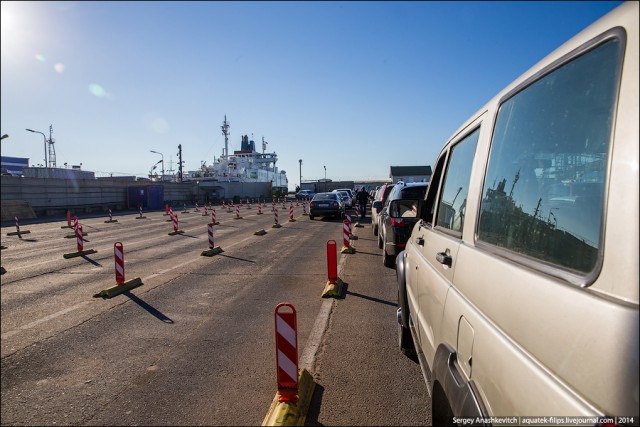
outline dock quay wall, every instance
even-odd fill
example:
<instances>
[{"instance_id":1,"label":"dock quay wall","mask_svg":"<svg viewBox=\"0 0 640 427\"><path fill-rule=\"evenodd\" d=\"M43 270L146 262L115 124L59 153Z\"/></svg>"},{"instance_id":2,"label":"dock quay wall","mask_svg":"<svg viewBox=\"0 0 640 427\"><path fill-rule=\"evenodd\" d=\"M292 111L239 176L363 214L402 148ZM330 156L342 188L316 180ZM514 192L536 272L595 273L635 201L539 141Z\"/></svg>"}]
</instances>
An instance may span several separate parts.
<instances>
[{"instance_id":1,"label":"dock quay wall","mask_svg":"<svg viewBox=\"0 0 640 427\"><path fill-rule=\"evenodd\" d=\"M156 182L110 179L106 178L94 179L69 179L2 176L0 184L1 220L8 221L18 214L26 215L25 206L29 207L36 216L51 216L64 214L68 210L87 213L105 213L111 208L113 212L138 208L130 201L131 188L140 188L161 187L161 206L151 206L151 208L164 208L164 202L174 206L191 205L197 200L201 204L205 202L217 202L222 199L256 198L271 199L272 183L206 182Z\"/></svg>"}]
</instances>

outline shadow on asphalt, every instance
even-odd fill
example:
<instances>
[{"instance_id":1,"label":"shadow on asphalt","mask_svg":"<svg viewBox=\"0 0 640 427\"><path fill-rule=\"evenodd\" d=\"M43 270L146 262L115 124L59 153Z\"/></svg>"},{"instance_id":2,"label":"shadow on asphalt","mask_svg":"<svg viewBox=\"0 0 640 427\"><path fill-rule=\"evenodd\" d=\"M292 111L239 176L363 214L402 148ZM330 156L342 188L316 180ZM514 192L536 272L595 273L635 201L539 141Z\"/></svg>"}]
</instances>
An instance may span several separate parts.
<instances>
[{"instance_id":1,"label":"shadow on asphalt","mask_svg":"<svg viewBox=\"0 0 640 427\"><path fill-rule=\"evenodd\" d=\"M80 255L81 257L82 258L87 261L96 266L98 266L102 267L103 266L99 263L89 258L85 255Z\"/></svg>"},{"instance_id":2,"label":"shadow on asphalt","mask_svg":"<svg viewBox=\"0 0 640 427\"><path fill-rule=\"evenodd\" d=\"M382 300L377 298L354 292L348 291L347 289L346 294L365 299L370 301L379 303L392 306L397 308L397 303L384 300Z\"/></svg>"},{"instance_id":3,"label":"shadow on asphalt","mask_svg":"<svg viewBox=\"0 0 640 427\"><path fill-rule=\"evenodd\" d=\"M224 257L228 258L242 261L251 263L255 263L256 262L251 260L235 257L231 256L222 254L218 254L217 256Z\"/></svg>"},{"instance_id":4,"label":"shadow on asphalt","mask_svg":"<svg viewBox=\"0 0 640 427\"><path fill-rule=\"evenodd\" d=\"M305 423L306 426L321 426L325 425L318 421L322 399L324 392L324 388L321 384L316 383L312 398L306 418Z\"/></svg>"},{"instance_id":5,"label":"shadow on asphalt","mask_svg":"<svg viewBox=\"0 0 640 427\"><path fill-rule=\"evenodd\" d=\"M170 324L174 324L174 321L166 316L162 313L139 298L133 294L128 291L122 293L129 298L134 302L147 311L155 317L165 323Z\"/></svg>"}]
</instances>

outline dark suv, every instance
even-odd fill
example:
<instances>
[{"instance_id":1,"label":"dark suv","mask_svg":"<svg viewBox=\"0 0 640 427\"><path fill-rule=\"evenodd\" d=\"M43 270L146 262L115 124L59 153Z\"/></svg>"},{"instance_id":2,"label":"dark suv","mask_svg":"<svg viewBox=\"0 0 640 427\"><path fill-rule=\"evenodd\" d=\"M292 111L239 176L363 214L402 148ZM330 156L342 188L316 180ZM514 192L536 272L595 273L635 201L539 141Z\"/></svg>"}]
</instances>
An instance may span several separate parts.
<instances>
[{"instance_id":1,"label":"dark suv","mask_svg":"<svg viewBox=\"0 0 640 427\"><path fill-rule=\"evenodd\" d=\"M388 267L394 267L397 254L403 250L415 224L418 220L417 215L417 208L420 200L424 199L425 194L429 184L425 182L413 183L406 183L399 182L392 190L389 195L381 212L379 223L378 246L382 250L383 264Z\"/></svg>"}]
</instances>

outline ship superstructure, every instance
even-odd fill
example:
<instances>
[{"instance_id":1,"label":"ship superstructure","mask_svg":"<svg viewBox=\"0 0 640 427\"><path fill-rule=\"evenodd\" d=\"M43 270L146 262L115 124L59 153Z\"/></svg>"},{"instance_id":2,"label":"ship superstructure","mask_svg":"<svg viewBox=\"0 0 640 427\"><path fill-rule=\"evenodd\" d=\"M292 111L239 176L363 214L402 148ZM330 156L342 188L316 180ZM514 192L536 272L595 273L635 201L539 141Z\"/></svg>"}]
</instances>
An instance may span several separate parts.
<instances>
[{"instance_id":1,"label":"ship superstructure","mask_svg":"<svg viewBox=\"0 0 640 427\"><path fill-rule=\"evenodd\" d=\"M278 159L276 152L266 152L267 143L262 137L262 152L256 151L255 142L246 135L241 136L241 148L228 155L228 141L230 125L226 118L221 127L225 140L225 146L223 150L223 154L210 165L202 164L199 178L204 181L251 182L271 182L274 188L288 188L288 181L285 170L279 171L276 165Z\"/></svg>"}]
</instances>

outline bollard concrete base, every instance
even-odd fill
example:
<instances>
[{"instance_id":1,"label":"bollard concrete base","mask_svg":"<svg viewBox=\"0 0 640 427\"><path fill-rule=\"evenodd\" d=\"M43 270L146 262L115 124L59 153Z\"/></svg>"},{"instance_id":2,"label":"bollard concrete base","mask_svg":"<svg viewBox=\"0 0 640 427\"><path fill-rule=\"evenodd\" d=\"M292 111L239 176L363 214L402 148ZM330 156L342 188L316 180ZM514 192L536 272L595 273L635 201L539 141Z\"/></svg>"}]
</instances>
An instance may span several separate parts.
<instances>
[{"instance_id":1,"label":"bollard concrete base","mask_svg":"<svg viewBox=\"0 0 640 427\"><path fill-rule=\"evenodd\" d=\"M283 226L280 224L276 224L272 225L272 228L280 228Z\"/></svg>"},{"instance_id":2,"label":"bollard concrete base","mask_svg":"<svg viewBox=\"0 0 640 427\"><path fill-rule=\"evenodd\" d=\"M292 218L293 219L289 219L289 222L296 222L296 219Z\"/></svg>"},{"instance_id":3,"label":"bollard concrete base","mask_svg":"<svg viewBox=\"0 0 640 427\"><path fill-rule=\"evenodd\" d=\"M65 226L61 226L61 229L72 229L73 227L74 226L67 225Z\"/></svg>"},{"instance_id":4,"label":"bollard concrete base","mask_svg":"<svg viewBox=\"0 0 640 427\"><path fill-rule=\"evenodd\" d=\"M115 286L102 291L97 294L93 295L94 298L102 297L103 298L110 298L137 287L143 284L140 278L134 278L134 279L127 281L120 285L115 285Z\"/></svg>"},{"instance_id":5,"label":"bollard concrete base","mask_svg":"<svg viewBox=\"0 0 640 427\"><path fill-rule=\"evenodd\" d=\"M168 235L173 235L182 234L185 232L182 230L176 230L178 231L169 232Z\"/></svg>"},{"instance_id":6,"label":"bollard concrete base","mask_svg":"<svg viewBox=\"0 0 640 427\"><path fill-rule=\"evenodd\" d=\"M241 217L234 217L234 220L244 219L242 218L244 217L239 216Z\"/></svg>"},{"instance_id":7,"label":"bollard concrete base","mask_svg":"<svg viewBox=\"0 0 640 427\"><path fill-rule=\"evenodd\" d=\"M279 402L279 397L277 392L262 423L262 426L301 426L305 425L306 416L311 402L316 383L310 373L305 369L299 369L298 390L299 399L296 403L288 402Z\"/></svg>"},{"instance_id":8,"label":"bollard concrete base","mask_svg":"<svg viewBox=\"0 0 640 427\"><path fill-rule=\"evenodd\" d=\"M144 216L140 216L138 217L134 218L136 219L145 219L148 217Z\"/></svg>"},{"instance_id":9,"label":"bollard concrete base","mask_svg":"<svg viewBox=\"0 0 640 427\"><path fill-rule=\"evenodd\" d=\"M7 247L2 245L1 247L0 245L0 250L5 249L7 249Z\"/></svg>"},{"instance_id":10,"label":"bollard concrete base","mask_svg":"<svg viewBox=\"0 0 640 427\"><path fill-rule=\"evenodd\" d=\"M14 232L7 233L7 236L12 236L16 235L20 236L22 234L30 234L30 231L28 230L24 230L26 231Z\"/></svg>"},{"instance_id":11,"label":"bollard concrete base","mask_svg":"<svg viewBox=\"0 0 640 427\"><path fill-rule=\"evenodd\" d=\"M6 269L5 268L0 266L0 274L4 274L6 273Z\"/></svg>"},{"instance_id":12,"label":"bollard concrete base","mask_svg":"<svg viewBox=\"0 0 640 427\"><path fill-rule=\"evenodd\" d=\"M355 254L356 252L355 248L354 248L351 246L343 246L341 250L341 253L344 254Z\"/></svg>"},{"instance_id":13,"label":"bollard concrete base","mask_svg":"<svg viewBox=\"0 0 640 427\"><path fill-rule=\"evenodd\" d=\"M90 254L97 253L97 250L89 249L91 250L86 250L78 252L69 253L63 254L63 257L66 259Z\"/></svg>"},{"instance_id":14,"label":"bollard concrete base","mask_svg":"<svg viewBox=\"0 0 640 427\"><path fill-rule=\"evenodd\" d=\"M104 223L114 223L119 221L117 220L108 220L104 221Z\"/></svg>"},{"instance_id":15,"label":"bollard concrete base","mask_svg":"<svg viewBox=\"0 0 640 427\"><path fill-rule=\"evenodd\" d=\"M261 215L264 213L262 212L258 212L257 215Z\"/></svg>"},{"instance_id":16,"label":"bollard concrete base","mask_svg":"<svg viewBox=\"0 0 640 427\"><path fill-rule=\"evenodd\" d=\"M351 234L349 234L350 241L351 240L358 240L358 236Z\"/></svg>"},{"instance_id":17,"label":"bollard concrete base","mask_svg":"<svg viewBox=\"0 0 640 427\"><path fill-rule=\"evenodd\" d=\"M332 297L337 298L341 298L344 290L344 282L338 278L335 282L327 281L324 289L322 294L322 298Z\"/></svg>"},{"instance_id":18,"label":"bollard concrete base","mask_svg":"<svg viewBox=\"0 0 640 427\"><path fill-rule=\"evenodd\" d=\"M206 250L201 253L201 256L208 256L210 257L218 254L224 252L220 246L217 246L212 249L210 249Z\"/></svg>"},{"instance_id":19,"label":"bollard concrete base","mask_svg":"<svg viewBox=\"0 0 640 427\"><path fill-rule=\"evenodd\" d=\"M362 225L358 222L356 222L355 225L355 227L361 228L365 227Z\"/></svg>"},{"instance_id":20,"label":"bollard concrete base","mask_svg":"<svg viewBox=\"0 0 640 427\"><path fill-rule=\"evenodd\" d=\"M264 229L260 229L262 230L259 230L255 232L254 231L254 235L262 236L266 234L267 234L265 230Z\"/></svg>"}]
</instances>

